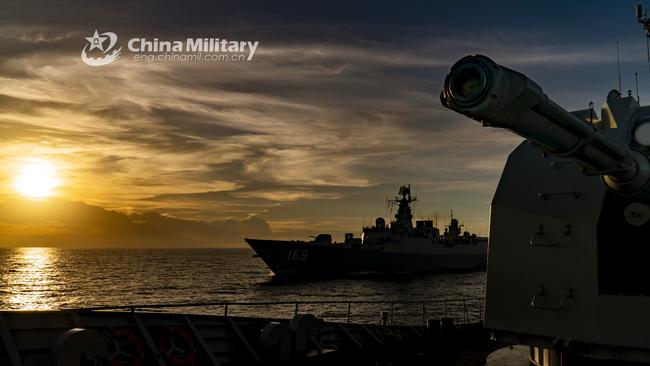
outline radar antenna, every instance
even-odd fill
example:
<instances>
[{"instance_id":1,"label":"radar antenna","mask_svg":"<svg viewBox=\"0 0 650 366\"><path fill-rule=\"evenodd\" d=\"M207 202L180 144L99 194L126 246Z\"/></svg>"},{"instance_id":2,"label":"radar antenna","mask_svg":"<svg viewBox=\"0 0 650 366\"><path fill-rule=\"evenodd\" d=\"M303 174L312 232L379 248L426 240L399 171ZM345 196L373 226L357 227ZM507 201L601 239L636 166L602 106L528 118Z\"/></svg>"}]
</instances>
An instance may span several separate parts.
<instances>
[{"instance_id":1,"label":"radar antenna","mask_svg":"<svg viewBox=\"0 0 650 366\"><path fill-rule=\"evenodd\" d=\"M650 75L650 20L647 15L647 11L643 7L641 4L637 4L636 11L636 16L639 23L643 25L643 28L646 32L646 43L647 59L649 75Z\"/></svg>"}]
</instances>

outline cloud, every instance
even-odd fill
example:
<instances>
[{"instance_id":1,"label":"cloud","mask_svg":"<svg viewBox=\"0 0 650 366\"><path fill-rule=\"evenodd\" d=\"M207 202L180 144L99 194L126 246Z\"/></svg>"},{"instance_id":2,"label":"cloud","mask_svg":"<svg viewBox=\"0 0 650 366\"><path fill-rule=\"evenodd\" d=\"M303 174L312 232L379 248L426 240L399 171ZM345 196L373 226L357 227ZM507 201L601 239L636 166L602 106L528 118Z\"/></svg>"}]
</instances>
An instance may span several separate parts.
<instances>
[{"instance_id":1,"label":"cloud","mask_svg":"<svg viewBox=\"0 0 650 366\"><path fill-rule=\"evenodd\" d=\"M453 175L456 188L465 173L447 166L457 158L449 157L433 164L435 157L450 153L464 159L473 153L468 149L460 154L456 150L472 146L473 141L461 138L477 126L459 122L463 119L441 110L436 95L427 89L432 84L399 71L424 67L433 61L412 53L393 58L387 50L347 46L329 47L306 44L292 47L267 48L253 64L229 65L139 64L126 60L117 68L105 68L100 76L74 58L60 55L47 61L25 63L34 77L5 84L7 96L21 101L19 108L6 111L6 118L19 118L25 127L23 135L16 135L7 156L16 158L36 144L35 139L56 139L57 148L75 149L75 156L57 156L69 166L68 195L113 209L132 210L155 210L176 216L200 220L242 218L252 213L274 214L278 206L298 201L319 205L324 200L344 202L352 188L360 190L385 183L423 182L433 175L445 185ZM296 219L311 209L302 206L295 213ZM52 85L57 85L58 95L51 94ZM434 62L427 69L432 70L442 63ZM476 184L466 183L465 187L477 189Z\"/></svg>"},{"instance_id":2,"label":"cloud","mask_svg":"<svg viewBox=\"0 0 650 366\"><path fill-rule=\"evenodd\" d=\"M538 30L507 27L508 14L494 14L491 18L465 13L461 24L435 4L409 4L399 9L380 2L371 6L345 4L347 12L340 12L339 4L326 4L316 12L310 5L280 6L200 2L181 12L172 2L114 3L99 7L76 3L44 5L43 12L28 12L17 2L0 10L0 108L0 179L7 183L25 155L47 158L60 167L66 183L60 188L62 197L128 213L155 212L188 220L211 221L244 220L252 214L263 215L277 236L283 233L298 236L318 231L358 231L368 216L386 215L382 199L407 182L419 189L424 213L445 212L454 207L475 227L487 220L489 201L508 153L522 139L505 131L490 130L441 107L438 97L450 64L466 54L483 53L531 75L564 105L577 106L598 98L593 90L611 88L609 79L576 81L577 75L599 75L616 61L613 52L603 52L602 39L584 43L568 37L547 37ZM240 39L260 39L259 49L252 63L144 63L131 60L127 51L116 63L100 68L88 67L78 57L86 37L95 29L88 28L88 19L104 30L116 31L121 42L135 36L182 38L207 35ZM9 184L1 184L0 201L16 196ZM639 55L628 58L629 63L638 62Z\"/></svg>"},{"instance_id":3,"label":"cloud","mask_svg":"<svg viewBox=\"0 0 650 366\"><path fill-rule=\"evenodd\" d=\"M0 230L3 234L0 238L0 246L23 246L104 247L223 247L242 246L244 236L262 237L270 235L269 225L263 219L252 216L242 220L214 221L185 220L161 215L155 212L135 213L129 215L78 202L57 200L48 202L42 201L14 200L0 203Z\"/></svg>"}]
</instances>

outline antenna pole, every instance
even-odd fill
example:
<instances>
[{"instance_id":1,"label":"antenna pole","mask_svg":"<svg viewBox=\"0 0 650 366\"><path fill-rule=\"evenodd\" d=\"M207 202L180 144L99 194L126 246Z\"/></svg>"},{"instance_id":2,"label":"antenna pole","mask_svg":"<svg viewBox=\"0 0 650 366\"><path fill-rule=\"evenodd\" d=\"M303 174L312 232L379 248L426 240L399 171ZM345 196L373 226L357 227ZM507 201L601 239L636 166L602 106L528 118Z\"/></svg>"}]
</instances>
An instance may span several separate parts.
<instances>
[{"instance_id":1,"label":"antenna pole","mask_svg":"<svg viewBox=\"0 0 650 366\"><path fill-rule=\"evenodd\" d=\"M639 74L640 73L636 72L634 74L634 82L636 85L636 102L640 104L638 105L641 105L641 99L639 99Z\"/></svg>"},{"instance_id":2,"label":"antenna pole","mask_svg":"<svg viewBox=\"0 0 650 366\"><path fill-rule=\"evenodd\" d=\"M646 34L646 45L647 57L648 69L650 75L650 35Z\"/></svg>"},{"instance_id":3,"label":"antenna pole","mask_svg":"<svg viewBox=\"0 0 650 366\"><path fill-rule=\"evenodd\" d=\"M650 75L650 19L648 19L647 12L641 4L637 4L636 13L637 21L642 24L643 28L646 32L646 46L647 56L648 70Z\"/></svg>"},{"instance_id":4,"label":"antenna pole","mask_svg":"<svg viewBox=\"0 0 650 366\"><path fill-rule=\"evenodd\" d=\"M618 40L616 44L617 52L617 63L618 81L618 89L621 94L622 92L621 81L620 62L619 44Z\"/></svg>"}]
</instances>

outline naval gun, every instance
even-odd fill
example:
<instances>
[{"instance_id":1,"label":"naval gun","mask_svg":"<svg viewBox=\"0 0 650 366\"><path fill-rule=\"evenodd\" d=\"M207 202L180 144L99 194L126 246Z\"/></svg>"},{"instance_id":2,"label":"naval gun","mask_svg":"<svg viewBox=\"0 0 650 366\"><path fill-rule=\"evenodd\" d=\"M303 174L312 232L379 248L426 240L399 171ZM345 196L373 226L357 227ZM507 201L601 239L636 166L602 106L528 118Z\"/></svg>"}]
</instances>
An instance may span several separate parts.
<instances>
[{"instance_id":1,"label":"naval gun","mask_svg":"<svg viewBox=\"0 0 650 366\"><path fill-rule=\"evenodd\" d=\"M526 139L509 155L494 196L491 208L485 314L485 327L492 329L496 338L502 341L530 345L530 360L537 365L573 365L589 363L595 359L608 360L617 364L628 361L650 363L650 197L650 107L641 107L629 92L626 98L617 90L612 90L603 105L600 119L592 107L570 113L546 96L541 87L523 74L500 65L485 56L477 55L462 58L453 65L445 80L441 101L444 106L488 126L506 129Z\"/></svg>"}]
</instances>

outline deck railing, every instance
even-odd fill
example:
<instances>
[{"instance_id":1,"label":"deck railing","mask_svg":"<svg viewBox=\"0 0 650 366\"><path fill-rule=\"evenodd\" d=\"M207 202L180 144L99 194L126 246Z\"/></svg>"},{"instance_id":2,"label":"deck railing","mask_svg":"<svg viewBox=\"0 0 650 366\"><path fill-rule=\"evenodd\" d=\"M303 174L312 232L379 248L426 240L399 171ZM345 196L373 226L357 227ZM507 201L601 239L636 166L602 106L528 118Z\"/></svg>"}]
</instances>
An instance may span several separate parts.
<instances>
[{"instance_id":1,"label":"deck railing","mask_svg":"<svg viewBox=\"0 0 650 366\"><path fill-rule=\"evenodd\" d=\"M133 312L140 311L160 311L165 312L180 311L214 315L231 316L256 316L276 319L289 318L300 313L309 313L328 321L354 323L397 325L425 325L428 319L452 318L456 324L480 323L483 319L483 298L458 298L453 299L418 301L374 301L370 300L332 301L325 300L321 301L231 302L226 301L191 303L163 304L150 304L88 307L74 310L79 311L114 311L125 310Z\"/></svg>"}]
</instances>

